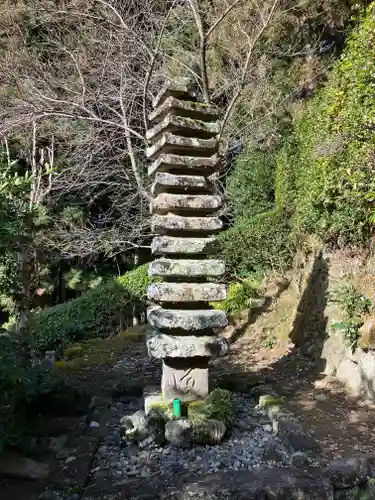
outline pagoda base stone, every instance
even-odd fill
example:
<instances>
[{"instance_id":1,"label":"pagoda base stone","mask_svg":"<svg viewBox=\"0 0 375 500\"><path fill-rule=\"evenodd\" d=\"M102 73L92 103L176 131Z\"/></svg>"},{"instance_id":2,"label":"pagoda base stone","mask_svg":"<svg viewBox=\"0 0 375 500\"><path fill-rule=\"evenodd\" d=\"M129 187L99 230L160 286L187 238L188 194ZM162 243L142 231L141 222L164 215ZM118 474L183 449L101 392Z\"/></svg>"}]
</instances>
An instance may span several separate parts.
<instances>
[{"instance_id":1,"label":"pagoda base stone","mask_svg":"<svg viewBox=\"0 0 375 500\"><path fill-rule=\"evenodd\" d=\"M162 393L165 400L178 398L184 400L192 400L203 399L208 395L209 389L208 366L208 358L176 358L172 359L164 359L163 365L162 382Z\"/></svg>"}]
</instances>

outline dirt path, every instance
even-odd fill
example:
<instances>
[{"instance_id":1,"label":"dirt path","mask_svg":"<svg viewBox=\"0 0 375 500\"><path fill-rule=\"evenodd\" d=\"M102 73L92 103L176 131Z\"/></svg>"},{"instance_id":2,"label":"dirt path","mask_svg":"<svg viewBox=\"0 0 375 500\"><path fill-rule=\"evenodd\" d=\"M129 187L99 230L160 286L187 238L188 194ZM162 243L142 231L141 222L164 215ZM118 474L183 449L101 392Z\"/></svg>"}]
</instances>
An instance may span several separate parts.
<instances>
[{"instance_id":1,"label":"dirt path","mask_svg":"<svg viewBox=\"0 0 375 500\"><path fill-rule=\"evenodd\" d=\"M375 406L373 402L365 401L349 396L334 378L323 376L321 372L322 368L319 352L312 347L308 353L302 354L300 350L292 348L286 351L276 348L269 349L262 346L256 333L242 337L234 346L231 353L228 357L217 362L215 368L226 374L231 374L244 381L249 380L251 385L263 381L268 385L271 385L278 394L286 398L287 403L299 416L306 427L321 444L324 454L328 457L346 456L361 453L372 452L375 448L375 436L373 432L375 415Z\"/></svg>"},{"instance_id":2,"label":"dirt path","mask_svg":"<svg viewBox=\"0 0 375 500\"><path fill-rule=\"evenodd\" d=\"M60 375L68 384L88 391L95 396L95 405L87 408L86 414L73 417L68 415L61 419L42 417L44 433L40 441L41 445L35 458L50 465L51 473L47 480L33 483L18 481L0 481L0 498L11 498L15 500L80 500L86 487L90 484L90 471L93 457L107 431L106 424L111 406L118 398L141 397L144 385L159 384L161 375L159 363L149 360L144 339L130 344L110 339L91 349L83 357L60 368ZM375 436L373 432L373 420L375 416L375 404L349 397L334 380L321 376L320 354L311 347L304 354L298 349L265 348L257 334L247 334L235 343L229 355L214 361L211 372L212 383L228 384L233 390L252 390L265 384L272 387L276 393L284 397L291 408L300 418L306 427L322 445L323 453L327 458L369 452L375 450ZM49 445L51 435L59 435L59 431L67 436L69 455L75 457L74 461L58 460L51 452ZM39 496L50 488L59 492L58 496ZM61 430L54 432L48 430L57 420ZM98 421L99 428L89 428L90 420ZM86 430L82 431L82 421L86 421Z\"/></svg>"}]
</instances>

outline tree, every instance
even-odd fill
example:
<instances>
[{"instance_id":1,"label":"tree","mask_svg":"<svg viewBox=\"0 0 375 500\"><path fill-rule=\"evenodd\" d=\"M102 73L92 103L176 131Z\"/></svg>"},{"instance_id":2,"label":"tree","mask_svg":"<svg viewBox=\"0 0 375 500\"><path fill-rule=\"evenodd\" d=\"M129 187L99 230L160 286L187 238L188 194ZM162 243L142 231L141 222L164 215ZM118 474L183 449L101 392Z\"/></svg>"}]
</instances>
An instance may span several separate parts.
<instances>
[{"instance_id":1,"label":"tree","mask_svg":"<svg viewBox=\"0 0 375 500\"><path fill-rule=\"evenodd\" d=\"M37 131L35 122L33 126L31 155L28 162L22 162L12 159L7 139L3 141L4 151L0 164L1 183L0 188L0 228L1 242L0 246L2 265L7 271L5 278L7 289L2 292L4 306L4 295L9 314L16 314L17 324L17 329L21 334L26 330L28 317L35 289L43 271L41 259L38 255L42 252L38 244L38 233L48 220L43 203L51 188L54 158L53 144L45 148L37 148Z\"/></svg>"}]
</instances>

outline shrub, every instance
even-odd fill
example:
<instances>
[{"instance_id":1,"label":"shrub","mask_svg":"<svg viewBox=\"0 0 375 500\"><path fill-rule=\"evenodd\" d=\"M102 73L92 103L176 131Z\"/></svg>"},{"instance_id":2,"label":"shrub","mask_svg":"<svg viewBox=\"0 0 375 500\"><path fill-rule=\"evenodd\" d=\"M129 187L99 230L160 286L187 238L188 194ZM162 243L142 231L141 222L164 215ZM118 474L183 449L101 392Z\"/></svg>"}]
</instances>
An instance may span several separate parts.
<instances>
[{"instance_id":1,"label":"shrub","mask_svg":"<svg viewBox=\"0 0 375 500\"><path fill-rule=\"evenodd\" d=\"M43 351L51 349L61 350L69 343L80 341L95 337L105 337L118 330L123 323L130 322L134 308L141 308L147 292L147 287L149 280L147 273L147 264L131 271L107 284L97 287L68 302L47 308L38 313L34 313L30 321L30 331L33 347L36 351Z\"/></svg>"},{"instance_id":2,"label":"shrub","mask_svg":"<svg viewBox=\"0 0 375 500\"><path fill-rule=\"evenodd\" d=\"M37 365L33 366L27 359L23 349L16 339L4 335L0 335L0 448L0 452L6 445L17 446L22 443L22 438L27 422L27 416L25 412L25 407L33 402L42 394L48 392L51 388L51 383L46 368L42 365Z\"/></svg>"},{"instance_id":3,"label":"shrub","mask_svg":"<svg viewBox=\"0 0 375 500\"><path fill-rule=\"evenodd\" d=\"M372 301L364 296L352 285L346 285L334 293L331 301L339 303L344 313L344 318L342 322L336 322L331 326L336 330L341 331L344 337L345 345L354 352L357 346L360 335L360 328L363 323L363 316L368 313L372 305Z\"/></svg>"},{"instance_id":4,"label":"shrub","mask_svg":"<svg viewBox=\"0 0 375 500\"><path fill-rule=\"evenodd\" d=\"M255 275L251 278L246 278L240 282L233 282L228 285L227 297L225 300L218 302L214 302L211 304L213 308L217 309L224 310L230 313L251 307L253 300L259 297L258 291L261 281L261 275Z\"/></svg>"},{"instance_id":5,"label":"shrub","mask_svg":"<svg viewBox=\"0 0 375 500\"><path fill-rule=\"evenodd\" d=\"M274 209L267 212L259 214L254 217L244 218L240 219L233 227L221 234L218 239L221 244L221 252L223 257L226 261L239 276L246 276L251 271L262 273L270 269L277 270L282 269L290 263L293 255L294 248L294 244L290 236L290 232L289 221L282 211Z\"/></svg>"},{"instance_id":6,"label":"shrub","mask_svg":"<svg viewBox=\"0 0 375 500\"><path fill-rule=\"evenodd\" d=\"M234 424L235 418L235 412L234 410L232 393L228 390L217 388L208 395L205 400L204 413L207 419L216 419L222 421L228 429Z\"/></svg>"},{"instance_id":7,"label":"shrub","mask_svg":"<svg viewBox=\"0 0 375 500\"><path fill-rule=\"evenodd\" d=\"M374 128L375 124L375 3L372 3L362 21L350 37L345 52L334 68L327 85L306 107L300 118L296 121L294 134L297 146L293 151L283 151L284 159L279 156L278 161L284 165L283 172L293 169L296 189L295 208L292 224L293 230L298 237L305 232L317 234L323 241L336 244L362 244L367 242L371 231L371 216L374 210L373 202L375 158L374 152L375 144Z\"/></svg>"},{"instance_id":8,"label":"shrub","mask_svg":"<svg viewBox=\"0 0 375 500\"><path fill-rule=\"evenodd\" d=\"M236 218L253 216L272 208L274 200L274 183L275 157L274 153L267 151L251 151L247 148L239 157L236 163L235 167L228 180L228 191L231 198L233 215Z\"/></svg>"},{"instance_id":9,"label":"shrub","mask_svg":"<svg viewBox=\"0 0 375 500\"><path fill-rule=\"evenodd\" d=\"M131 296L143 301L146 299L147 293L147 289L152 279L148 275L148 264L144 264L133 270L124 274L116 280L120 285L130 292Z\"/></svg>"}]
</instances>

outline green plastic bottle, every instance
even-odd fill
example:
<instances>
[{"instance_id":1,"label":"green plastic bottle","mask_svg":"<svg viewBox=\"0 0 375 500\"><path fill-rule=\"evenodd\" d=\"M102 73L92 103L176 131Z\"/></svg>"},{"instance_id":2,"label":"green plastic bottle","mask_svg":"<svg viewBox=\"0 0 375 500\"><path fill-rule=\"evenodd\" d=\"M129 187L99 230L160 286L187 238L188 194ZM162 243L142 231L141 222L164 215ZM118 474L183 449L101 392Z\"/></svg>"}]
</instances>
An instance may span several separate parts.
<instances>
[{"instance_id":1,"label":"green plastic bottle","mask_svg":"<svg viewBox=\"0 0 375 500\"><path fill-rule=\"evenodd\" d=\"M181 400L177 398L173 400L173 412L174 418L181 418Z\"/></svg>"}]
</instances>

